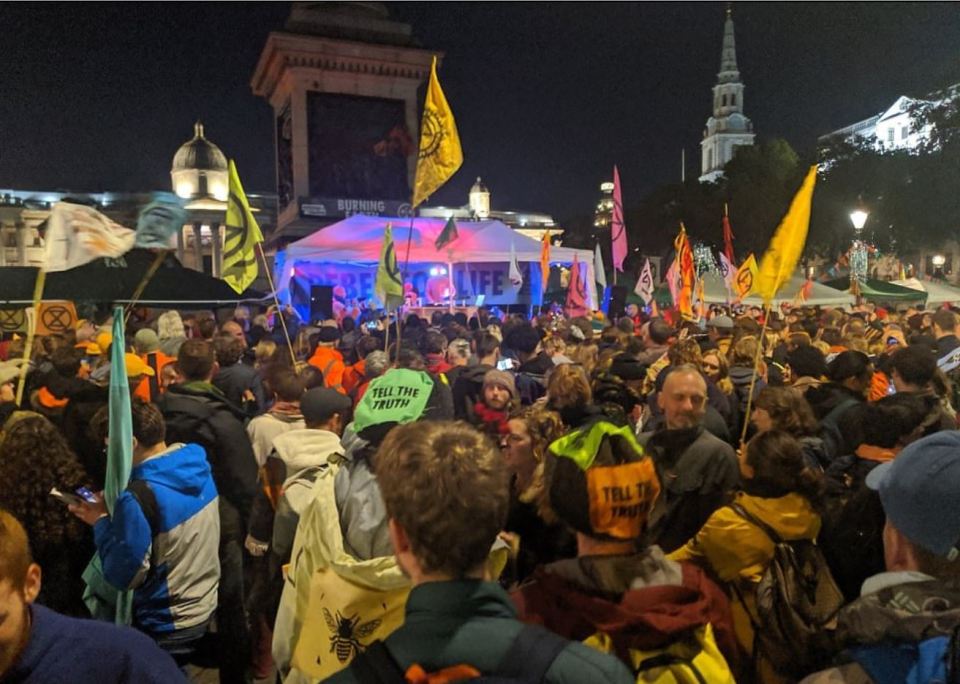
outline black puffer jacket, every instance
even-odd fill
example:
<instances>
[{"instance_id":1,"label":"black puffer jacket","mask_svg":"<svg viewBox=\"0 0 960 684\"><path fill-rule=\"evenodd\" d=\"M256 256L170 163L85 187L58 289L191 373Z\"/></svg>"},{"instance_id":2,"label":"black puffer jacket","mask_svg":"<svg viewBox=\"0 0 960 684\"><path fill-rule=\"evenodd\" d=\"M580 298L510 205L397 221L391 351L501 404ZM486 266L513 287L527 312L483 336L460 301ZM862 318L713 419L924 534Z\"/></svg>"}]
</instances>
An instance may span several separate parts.
<instances>
[{"instance_id":1,"label":"black puffer jacket","mask_svg":"<svg viewBox=\"0 0 960 684\"><path fill-rule=\"evenodd\" d=\"M221 535L224 540L231 538L243 539L256 491L258 468L251 444L243 425L243 413L227 401L222 393L209 383L192 382L169 387L158 403L166 422L166 442L171 443L181 442L200 444L205 450L220 497Z\"/></svg>"}]
</instances>

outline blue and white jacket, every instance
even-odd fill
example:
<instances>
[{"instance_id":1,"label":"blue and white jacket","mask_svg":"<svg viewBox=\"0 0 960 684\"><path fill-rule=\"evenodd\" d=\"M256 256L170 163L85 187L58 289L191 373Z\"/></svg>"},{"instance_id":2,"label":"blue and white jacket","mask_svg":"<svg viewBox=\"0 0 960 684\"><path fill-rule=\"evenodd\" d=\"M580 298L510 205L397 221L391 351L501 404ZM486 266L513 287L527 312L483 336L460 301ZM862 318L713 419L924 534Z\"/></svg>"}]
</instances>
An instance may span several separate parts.
<instances>
[{"instance_id":1,"label":"blue and white jacket","mask_svg":"<svg viewBox=\"0 0 960 684\"><path fill-rule=\"evenodd\" d=\"M220 570L218 553L220 530L217 492L203 448L195 444L175 444L162 453L147 459L132 469L131 480L146 483L155 501L155 512L149 512L153 502L145 503L127 488L118 498L112 517L101 518L94 526L94 537L106 580L117 589L134 589L133 608L135 625L148 633L165 633L201 625L208 621L216 608ZM153 518L154 530L148 518Z\"/></svg>"}]
</instances>

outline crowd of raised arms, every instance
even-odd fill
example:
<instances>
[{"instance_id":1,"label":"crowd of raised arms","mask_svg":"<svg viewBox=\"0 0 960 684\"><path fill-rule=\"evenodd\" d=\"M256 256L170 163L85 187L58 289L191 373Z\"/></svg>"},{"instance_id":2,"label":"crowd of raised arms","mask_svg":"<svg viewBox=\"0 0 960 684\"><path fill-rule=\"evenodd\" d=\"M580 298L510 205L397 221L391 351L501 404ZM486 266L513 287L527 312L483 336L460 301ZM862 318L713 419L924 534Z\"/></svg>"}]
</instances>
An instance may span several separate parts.
<instances>
[{"instance_id":1,"label":"crowd of raised arms","mask_svg":"<svg viewBox=\"0 0 960 684\"><path fill-rule=\"evenodd\" d=\"M876 682L960 682L960 346L957 315L949 308L890 310L868 304L853 309L715 307L697 323L648 316L631 305L619 319L508 315L447 313L359 323L348 316L307 324L285 310L286 332L274 313L157 313L156 318L127 321L124 356L114 346L112 319L81 320L66 333L35 338L19 405L16 401L26 341L8 335L0 349L0 682L179 682L218 669L221 682L460 682L483 676L506 682ZM127 487L105 502L103 492L123 424L132 428L132 465ZM130 390L129 416L122 410L125 387L109 381L122 357Z\"/></svg>"}]
</instances>

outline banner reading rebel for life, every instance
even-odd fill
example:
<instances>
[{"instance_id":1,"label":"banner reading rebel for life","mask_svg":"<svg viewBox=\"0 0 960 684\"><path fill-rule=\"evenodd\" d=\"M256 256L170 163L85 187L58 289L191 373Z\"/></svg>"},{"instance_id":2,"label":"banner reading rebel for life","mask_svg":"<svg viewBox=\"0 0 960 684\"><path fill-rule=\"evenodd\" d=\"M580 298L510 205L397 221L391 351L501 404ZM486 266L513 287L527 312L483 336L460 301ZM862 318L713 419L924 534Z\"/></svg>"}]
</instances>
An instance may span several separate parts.
<instances>
[{"instance_id":1,"label":"banner reading rebel for life","mask_svg":"<svg viewBox=\"0 0 960 684\"><path fill-rule=\"evenodd\" d=\"M501 305L538 303L540 295L539 267L536 263L522 262L518 264L524 282L519 289L510 284L510 262L453 264L453 281L456 292L455 300L473 303L478 295L484 294L486 304ZM321 262L302 263L298 262L293 265L292 289L301 289L308 292L311 285L325 285L343 288L347 301L375 299L376 264L363 265ZM413 288L426 303L427 284L432 277L447 280L447 275L440 270L449 267L444 263L426 264L411 264L403 282L412 284Z\"/></svg>"}]
</instances>

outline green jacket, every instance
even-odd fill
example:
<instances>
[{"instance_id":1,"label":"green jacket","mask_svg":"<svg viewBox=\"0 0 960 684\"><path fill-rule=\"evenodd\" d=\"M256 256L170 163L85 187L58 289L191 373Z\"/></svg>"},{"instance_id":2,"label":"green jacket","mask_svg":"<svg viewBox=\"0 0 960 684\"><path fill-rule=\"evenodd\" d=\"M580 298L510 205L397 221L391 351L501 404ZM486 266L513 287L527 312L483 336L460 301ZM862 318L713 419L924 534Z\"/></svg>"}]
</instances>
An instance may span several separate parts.
<instances>
[{"instance_id":1,"label":"green jacket","mask_svg":"<svg viewBox=\"0 0 960 684\"><path fill-rule=\"evenodd\" d=\"M423 583L412 590L407 601L404 624L386 639L386 647L404 670L416 662L429 673L460 663L470 665L485 673L492 673L512 644L522 627L509 595L497 584L472 580ZM550 684L633 684L635 679L618 659L594 650L578 642L572 642L560 654L547 672L546 681ZM357 682L348 668L325 681L333 683Z\"/></svg>"}]
</instances>

